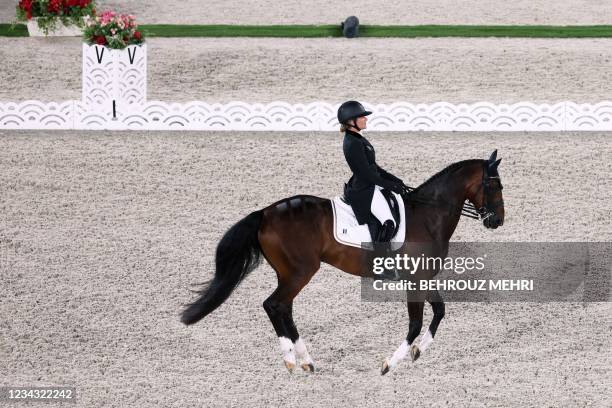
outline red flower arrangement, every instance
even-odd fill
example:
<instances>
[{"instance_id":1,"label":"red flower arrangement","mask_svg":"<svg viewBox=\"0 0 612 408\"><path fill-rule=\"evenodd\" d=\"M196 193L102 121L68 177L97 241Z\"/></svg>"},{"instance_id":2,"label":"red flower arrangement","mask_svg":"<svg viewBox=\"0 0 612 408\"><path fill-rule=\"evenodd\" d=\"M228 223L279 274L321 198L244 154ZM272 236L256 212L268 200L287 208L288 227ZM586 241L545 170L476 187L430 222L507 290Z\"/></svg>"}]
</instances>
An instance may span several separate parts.
<instances>
[{"instance_id":1,"label":"red flower arrangement","mask_svg":"<svg viewBox=\"0 0 612 408\"><path fill-rule=\"evenodd\" d=\"M17 21L24 22L37 17L38 27L46 33L55 29L59 21L66 25L76 25L83 28L83 18L86 16L95 15L95 4L94 0L20 0L17 6L16 12Z\"/></svg>"}]
</instances>

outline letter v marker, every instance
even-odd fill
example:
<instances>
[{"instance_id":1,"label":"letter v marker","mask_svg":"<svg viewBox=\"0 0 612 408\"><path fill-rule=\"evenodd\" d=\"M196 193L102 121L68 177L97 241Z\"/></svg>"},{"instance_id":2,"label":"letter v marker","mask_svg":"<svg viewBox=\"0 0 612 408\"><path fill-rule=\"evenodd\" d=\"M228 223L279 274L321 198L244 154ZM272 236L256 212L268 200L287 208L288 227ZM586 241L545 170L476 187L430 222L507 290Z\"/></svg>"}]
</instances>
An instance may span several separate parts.
<instances>
[{"instance_id":1,"label":"letter v marker","mask_svg":"<svg viewBox=\"0 0 612 408\"><path fill-rule=\"evenodd\" d=\"M132 65L134 61L135 56L137 48L135 46L133 49L133 54L131 53L129 47L128 49L128 53L131 66Z\"/></svg>"},{"instance_id":2,"label":"letter v marker","mask_svg":"<svg viewBox=\"0 0 612 408\"><path fill-rule=\"evenodd\" d=\"M103 47L102 49L100 53L99 54L99 49L97 45L95 48L96 50L97 60L100 65L101 65L104 52L105 49Z\"/></svg>"}]
</instances>

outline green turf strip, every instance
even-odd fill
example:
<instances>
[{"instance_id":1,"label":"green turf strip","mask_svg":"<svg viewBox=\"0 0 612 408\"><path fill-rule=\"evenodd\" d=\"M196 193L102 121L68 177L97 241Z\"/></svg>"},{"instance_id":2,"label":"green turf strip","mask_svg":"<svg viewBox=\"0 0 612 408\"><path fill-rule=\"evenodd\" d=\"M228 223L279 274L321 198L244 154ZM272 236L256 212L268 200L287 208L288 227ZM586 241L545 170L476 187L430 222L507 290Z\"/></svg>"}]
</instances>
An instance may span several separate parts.
<instances>
[{"instance_id":1,"label":"green turf strip","mask_svg":"<svg viewBox=\"0 0 612 408\"><path fill-rule=\"evenodd\" d=\"M338 37L343 35L339 25L323 25L319 26L311 25L282 25L260 26L220 25L140 25L141 30L149 37L298 37L302 38L323 37Z\"/></svg>"},{"instance_id":2,"label":"green turf strip","mask_svg":"<svg viewBox=\"0 0 612 408\"><path fill-rule=\"evenodd\" d=\"M406 38L429 37L511 37L534 38L599 38L612 37L612 26L475 26L468 26L454 25L450 26L436 25L408 26L390 26L362 25L359 33L363 37L393 37ZM141 30L149 37L274 37L297 38L335 37L342 37L342 32L339 25L272 25L266 26L222 25L140 25ZM0 24L0 36L17 37L28 36L26 26L18 23L12 31L10 24Z\"/></svg>"},{"instance_id":3,"label":"green turf strip","mask_svg":"<svg viewBox=\"0 0 612 408\"><path fill-rule=\"evenodd\" d=\"M402 37L406 38L423 37L512 37L535 38L579 38L612 37L612 26L494 26L459 26L422 25L424 26L360 26L360 34L364 37Z\"/></svg>"},{"instance_id":4,"label":"green turf strip","mask_svg":"<svg viewBox=\"0 0 612 408\"><path fill-rule=\"evenodd\" d=\"M612 26L442 26L438 25L410 26L383 26L365 25L360 27L360 36L365 37L401 37L405 38L428 37L513 37L536 38L579 38L612 37ZM141 25L142 30L150 37L300 37L304 38L323 37L342 37L342 32L339 25L329 25L253 26L225 25Z\"/></svg>"},{"instance_id":5,"label":"green turf strip","mask_svg":"<svg viewBox=\"0 0 612 408\"><path fill-rule=\"evenodd\" d=\"M0 37L27 37L29 36L27 28L25 24L19 24L15 25L14 29L11 29L11 24L0 24Z\"/></svg>"}]
</instances>

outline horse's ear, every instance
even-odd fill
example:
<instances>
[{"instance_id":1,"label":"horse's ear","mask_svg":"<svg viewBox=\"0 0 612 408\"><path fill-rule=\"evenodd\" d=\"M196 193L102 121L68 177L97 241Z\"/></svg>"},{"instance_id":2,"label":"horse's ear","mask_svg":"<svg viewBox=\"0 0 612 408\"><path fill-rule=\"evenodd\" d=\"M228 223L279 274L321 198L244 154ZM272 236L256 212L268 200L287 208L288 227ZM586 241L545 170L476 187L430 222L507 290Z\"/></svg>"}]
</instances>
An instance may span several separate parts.
<instances>
[{"instance_id":1,"label":"horse's ear","mask_svg":"<svg viewBox=\"0 0 612 408\"><path fill-rule=\"evenodd\" d=\"M496 170L498 167L502 159L501 158L497 160L496 161L489 164L489 169L494 170Z\"/></svg>"},{"instance_id":2,"label":"horse's ear","mask_svg":"<svg viewBox=\"0 0 612 408\"><path fill-rule=\"evenodd\" d=\"M489 163L491 164L496 161L497 157L497 148L491 155L489 159L488 160Z\"/></svg>"}]
</instances>

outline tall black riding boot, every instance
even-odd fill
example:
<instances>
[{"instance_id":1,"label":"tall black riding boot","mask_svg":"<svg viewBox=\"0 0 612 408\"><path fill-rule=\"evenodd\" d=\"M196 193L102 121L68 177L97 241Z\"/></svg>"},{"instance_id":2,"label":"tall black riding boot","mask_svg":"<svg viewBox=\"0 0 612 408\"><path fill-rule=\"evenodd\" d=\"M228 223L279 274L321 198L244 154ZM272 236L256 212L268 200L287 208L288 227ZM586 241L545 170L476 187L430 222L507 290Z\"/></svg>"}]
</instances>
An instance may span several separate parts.
<instances>
[{"instance_id":1,"label":"tall black riding boot","mask_svg":"<svg viewBox=\"0 0 612 408\"><path fill-rule=\"evenodd\" d=\"M374 248L378 253L382 249L385 258L393 256L391 248L390 241L393 235L395 225L394 225L393 221L388 220L382 226L376 218L367 223L372 237ZM385 269L383 273L379 275L380 278L386 280L399 280L399 274L396 267L389 269Z\"/></svg>"},{"instance_id":2,"label":"tall black riding boot","mask_svg":"<svg viewBox=\"0 0 612 408\"><path fill-rule=\"evenodd\" d=\"M380 241L380 237L382 230L382 226L378 220L373 217L372 218L367 224L369 229L372 244L373 244Z\"/></svg>"}]
</instances>

